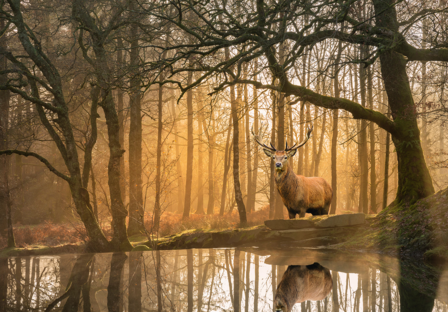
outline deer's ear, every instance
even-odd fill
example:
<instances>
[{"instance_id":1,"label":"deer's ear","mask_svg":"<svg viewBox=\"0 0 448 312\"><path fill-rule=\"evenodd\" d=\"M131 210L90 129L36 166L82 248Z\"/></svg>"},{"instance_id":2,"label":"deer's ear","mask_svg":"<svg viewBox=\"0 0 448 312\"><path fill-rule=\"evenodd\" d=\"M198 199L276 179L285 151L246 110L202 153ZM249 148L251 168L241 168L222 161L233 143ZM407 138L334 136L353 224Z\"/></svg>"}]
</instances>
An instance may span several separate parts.
<instances>
[{"instance_id":1,"label":"deer's ear","mask_svg":"<svg viewBox=\"0 0 448 312\"><path fill-rule=\"evenodd\" d=\"M292 150L287 153L288 158L289 157L292 157L296 154L297 150L298 149L294 149Z\"/></svg>"},{"instance_id":2,"label":"deer's ear","mask_svg":"<svg viewBox=\"0 0 448 312\"><path fill-rule=\"evenodd\" d=\"M269 157L273 157L274 156L273 152L267 149L263 149L264 153Z\"/></svg>"}]
</instances>

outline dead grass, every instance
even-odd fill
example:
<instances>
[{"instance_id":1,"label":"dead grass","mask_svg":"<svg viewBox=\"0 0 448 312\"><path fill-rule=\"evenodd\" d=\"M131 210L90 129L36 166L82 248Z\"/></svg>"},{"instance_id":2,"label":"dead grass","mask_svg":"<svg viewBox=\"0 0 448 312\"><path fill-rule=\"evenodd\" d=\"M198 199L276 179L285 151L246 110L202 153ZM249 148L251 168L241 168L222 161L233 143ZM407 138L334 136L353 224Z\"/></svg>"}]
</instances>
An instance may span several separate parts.
<instances>
[{"instance_id":1,"label":"dead grass","mask_svg":"<svg viewBox=\"0 0 448 312\"><path fill-rule=\"evenodd\" d=\"M239 215L237 211L232 212L234 213L221 216L217 214L211 215L204 215L192 214L188 220L182 220L182 215L166 212L162 215L160 223L159 237L173 235L188 230L200 230L204 231L213 230L220 230L233 229L239 227ZM269 219L269 207L268 205L255 212L247 214L248 221L247 226L254 226L263 224L265 220ZM148 232L152 234L153 228L153 223L150 218L146 218L145 226Z\"/></svg>"},{"instance_id":2,"label":"dead grass","mask_svg":"<svg viewBox=\"0 0 448 312\"><path fill-rule=\"evenodd\" d=\"M14 226L14 234L17 247L22 248L33 245L57 246L63 244L73 244L86 241L86 235L84 227L80 225L75 226L70 224L55 224L47 222L49 223L32 226ZM0 248L6 248L6 240L0 237Z\"/></svg>"},{"instance_id":3,"label":"dead grass","mask_svg":"<svg viewBox=\"0 0 448 312\"><path fill-rule=\"evenodd\" d=\"M66 223L62 224L55 224L48 222L47 223L33 226L28 226L18 225L14 226L14 234L17 247L24 248L31 246L41 245L50 247L67 244L74 244L86 242L88 240L84 226L81 224ZM236 210L230 215L219 216L218 214L212 215L202 215L192 214L188 220L182 220L182 215L166 212L162 215L159 236L160 237L176 234L188 230L196 229L205 231L210 230L223 230L237 228L239 225L239 216ZM262 209L247 215L248 221L247 226L254 226L262 224L265 220L269 219L269 206L264 206ZM112 230L110 226L110 220L103 220L102 225L103 231L109 240L112 236ZM147 216L145 224L148 233L152 233L153 224L151 219ZM7 243L6 239L0 236L0 249L6 248Z\"/></svg>"}]
</instances>

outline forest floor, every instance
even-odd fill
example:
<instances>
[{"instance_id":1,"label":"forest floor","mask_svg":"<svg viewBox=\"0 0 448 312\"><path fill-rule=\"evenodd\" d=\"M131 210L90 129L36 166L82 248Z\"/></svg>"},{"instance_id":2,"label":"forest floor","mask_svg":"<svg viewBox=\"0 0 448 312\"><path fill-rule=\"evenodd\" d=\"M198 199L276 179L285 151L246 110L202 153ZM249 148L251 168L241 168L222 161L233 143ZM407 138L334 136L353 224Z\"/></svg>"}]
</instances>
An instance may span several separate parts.
<instances>
[{"instance_id":1,"label":"forest floor","mask_svg":"<svg viewBox=\"0 0 448 312\"><path fill-rule=\"evenodd\" d=\"M17 248L13 249L6 249L7 244L6 240L0 237L0 256L25 255L34 255L76 253L84 251L88 238L84 228L81 223L65 223L57 224L46 222L48 223L36 225L14 225L14 234ZM232 214L227 214L223 216L216 214L212 215L192 214L188 220L182 220L182 215L166 212L161 216L160 229L158 235L151 234L153 226L151 216L146 217L145 227L147 232L145 235L137 235L129 237L130 241L134 246L138 246L148 241L147 235L150 235L153 240L185 232L192 231L200 232L233 230L239 228L239 215L235 209ZM265 220L269 219L269 206L264 206L263 208L252 213L248 213L248 228L263 224ZM109 240L112 238L112 231L110 225L110 220L102 220L101 224L104 233Z\"/></svg>"},{"instance_id":2,"label":"forest floor","mask_svg":"<svg viewBox=\"0 0 448 312\"><path fill-rule=\"evenodd\" d=\"M152 222L149 216L145 225L148 233L129 237L136 250L149 250L156 243L158 249L230 247L256 245L267 245L271 244L273 248L294 247L307 247L326 246L326 248L364 252L372 252L407 258L448 259L448 188L403 209L396 207L386 209L374 217L369 217L367 223L353 230L327 235L323 238L311 238L306 241L290 244L290 240L267 229L263 224L269 215L269 206L248 215L248 225L243 228L239 227L239 218L237 212L225 216L192 214L188 220L183 220L180 214L165 213L162 217L158 235L152 235ZM32 226L15 226L16 249L5 249L6 242L0 240L0 256L57 254L70 253L83 253L88 239L81 224L47 224ZM103 226L104 233L110 239L112 234L110 227ZM148 239L149 235L153 239L151 244Z\"/></svg>"}]
</instances>

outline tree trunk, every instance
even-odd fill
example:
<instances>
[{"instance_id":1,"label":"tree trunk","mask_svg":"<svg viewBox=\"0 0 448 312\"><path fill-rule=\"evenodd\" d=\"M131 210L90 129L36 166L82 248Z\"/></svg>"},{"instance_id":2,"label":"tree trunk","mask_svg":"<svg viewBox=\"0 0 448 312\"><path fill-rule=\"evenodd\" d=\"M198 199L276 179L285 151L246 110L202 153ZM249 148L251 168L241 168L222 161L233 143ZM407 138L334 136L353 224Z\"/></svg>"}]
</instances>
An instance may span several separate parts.
<instances>
[{"instance_id":1,"label":"tree trunk","mask_svg":"<svg viewBox=\"0 0 448 312\"><path fill-rule=\"evenodd\" d=\"M370 122L369 125L370 149L370 209L372 213L377 213L376 196L377 198L376 189L376 169L375 146L375 132L374 123ZM373 111L373 85L372 78L373 80L372 73L370 66L367 70L367 76L368 84L367 82L368 92L368 96L369 108Z\"/></svg>"},{"instance_id":2,"label":"tree trunk","mask_svg":"<svg viewBox=\"0 0 448 312\"><path fill-rule=\"evenodd\" d=\"M246 159L247 173L247 212L250 213L254 210L254 202L251 200L255 197L252 194L253 190L252 185L252 165L251 167L252 159L251 149L250 126L250 115L248 95L248 85L244 85L244 89L245 105L246 109L245 118L245 125L246 145L247 155Z\"/></svg>"},{"instance_id":3,"label":"tree trunk","mask_svg":"<svg viewBox=\"0 0 448 312\"><path fill-rule=\"evenodd\" d=\"M290 99L291 98L287 97L288 110L289 128L289 141L292 146L295 142L294 132L293 111L293 107L291 104ZM292 170L294 173L294 163L293 158L290 158L289 163L289 167L290 165Z\"/></svg>"},{"instance_id":4,"label":"tree trunk","mask_svg":"<svg viewBox=\"0 0 448 312\"><path fill-rule=\"evenodd\" d=\"M424 198L434 193L434 189L431 177L427 168L422 149L420 139L420 132L418 127L416 114L409 114L416 111L406 71L406 61L402 55L393 51L386 51L380 55L382 77L384 78L385 86L388 97L390 107L394 121L400 132L400 138L394 136L393 139L397 155L398 163L398 188L395 203L412 203L419 199ZM383 12L380 17L376 16L376 24L380 27L384 27L389 28L394 31L398 31L398 26L395 8L392 4L392 0L374 0L373 2L376 13Z\"/></svg>"},{"instance_id":5,"label":"tree trunk","mask_svg":"<svg viewBox=\"0 0 448 312\"><path fill-rule=\"evenodd\" d=\"M243 84L236 84L236 93L235 110L238 115L238 124L239 128L238 132L239 138L238 137L239 151L239 174L240 188L242 196L243 203L246 208L247 205L247 181L246 164L245 160L247 159L246 154L247 153L245 139L245 133L244 116L245 108L243 108Z\"/></svg>"},{"instance_id":6,"label":"tree trunk","mask_svg":"<svg viewBox=\"0 0 448 312\"><path fill-rule=\"evenodd\" d=\"M277 150L285 150L285 128L284 124L285 120L285 99L283 94L279 94L278 107L278 118L277 143L276 141ZM275 205L275 219L283 219L283 202L280 194L276 189L275 194L276 194Z\"/></svg>"},{"instance_id":7,"label":"tree trunk","mask_svg":"<svg viewBox=\"0 0 448 312\"><path fill-rule=\"evenodd\" d=\"M333 110L333 130L331 150L331 168L332 178L331 182L333 194L331 203L330 214L336 214L337 198L337 190L338 192L337 185L337 140L339 128L338 130L338 125L339 117L338 119L339 110L335 109L337 110ZM337 78L336 77L335 84L335 89L337 84L336 82Z\"/></svg>"},{"instance_id":8,"label":"tree trunk","mask_svg":"<svg viewBox=\"0 0 448 312\"><path fill-rule=\"evenodd\" d=\"M258 149L255 145L253 150L254 154L254 161L252 175L251 180L250 198L249 196L248 201L252 206L250 211L255 211L256 198L257 186L258 175L259 157ZM259 134L259 127L258 104L258 93L256 88L253 88L254 106L254 118L253 127L255 135ZM256 73L258 69L258 63L259 62L255 61L254 72ZM256 74L255 81L258 79ZM248 136L248 142L250 139Z\"/></svg>"},{"instance_id":9,"label":"tree trunk","mask_svg":"<svg viewBox=\"0 0 448 312\"><path fill-rule=\"evenodd\" d=\"M127 237L126 224L126 219L128 212L122 201L120 183L120 162L124 152L119 140L119 133L120 129L117 111L113 100L111 88L113 77L108 61L108 54L103 42L104 34L103 30L86 26L89 32L92 42L95 61L92 65L94 67L98 84L101 89L102 97L101 106L105 114L108 135L109 151L108 176L108 182L110 194L113 235L112 244L116 250L129 250L133 248ZM77 0L72 2L73 16L81 25L89 25L96 24L92 16L88 13L82 0Z\"/></svg>"},{"instance_id":10,"label":"tree trunk","mask_svg":"<svg viewBox=\"0 0 448 312\"><path fill-rule=\"evenodd\" d=\"M156 172L156 192L155 196L154 217L154 232L157 233L159 232L159 226L161 215L161 203L160 205L161 200L160 195L161 197L161 182L162 158L161 160L162 154L162 140L163 122L162 117L163 119L163 86L159 84L158 93L158 115L157 140L156 161L157 165Z\"/></svg>"},{"instance_id":11,"label":"tree trunk","mask_svg":"<svg viewBox=\"0 0 448 312\"><path fill-rule=\"evenodd\" d=\"M321 130L321 136L320 138L318 151L316 157L314 171L313 177L317 177L319 176L319 166L322 154L323 148L323 143L325 139L326 123L327 111L325 110L324 109L323 118Z\"/></svg>"},{"instance_id":12,"label":"tree trunk","mask_svg":"<svg viewBox=\"0 0 448 312\"><path fill-rule=\"evenodd\" d=\"M4 155L0 155L0 235L7 239L8 243L8 247L15 247L15 243L12 226L11 206L11 202L9 186L9 164L10 156ZM10 109L10 90L2 90L0 93L0 151L8 149L8 144L9 140L8 136ZM0 71L6 71L7 67L7 60L4 55L0 55ZM5 34L0 37L0 48L7 50L7 35ZM7 74L0 75L0 85L5 85L8 80ZM0 20L0 29L5 29L5 21L2 17Z\"/></svg>"},{"instance_id":13,"label":"tree trunk","mask_svg":"<svg viewBox=\"0 0 448 312\"><path fill-rule=\"evenodd\" d=\"M125 121L124 98L123 100L124 93L122 89L118 88L116 93L117 97L117 110L119 122L119 136L120 146L125 146ZM120 177L120 187L122 192L122 196L123 202L126 202L126 184L125 180L126 175L125 164L125 159L123 156L120 160L120 172L122 173ZM123 51L124 47L123 43L122 38L117 38L117 61L118 71L120 75L122 71L121 68L124 67L123 56ZM124 87L122 78L119 82L120 87Z\"/></svg>"},{"instance_id":14,"label":"tree trunk","mask_svg":"<svg viewBox=\"0 0 448 312\"><path fill-rule=\"evenodd\" d=\"M192 189L193 167L193 106L193 97L191 89L187 91L187 159L186 180L184 208L183 217L184 220L188 218L190 213L191 207L191 193ZM188 73L187 83L189 86L192 82L192 73L190 70Z\"/></svg>"},{"instance_id":15,"label":"tree trunk","mask_svg":"<svg viewBox=\"0 0 448 312\"><path fill-rule=\"evenodd\" d=\"M120 183L120 160L123 155L124 150L122 150L119 141L118 133L119 129L118 117L116 112L111 93L107 91L102 106L105 113L106 121L108 128L108 132L110 155L108 167L108 182L110 194L112 219L113 236L112 243L116 250L129 250L133 248L128 239L126 228L126 218L128 214L127 210L123 203L121 196Z\"/></svg>"},{"instance_id":16,"label":"tree trunk","mask_svg":"<svg viewBox=\"0 0 448 312\"><path fill-rule=\"evenodd\" d=\"M209 194L207 210L207 214L210 215L214 214L214 207L215 203L214 194L214 171L213 173L214 165L214 143L215 145L214 138L214 134L210 134L210 130L207 131L208 135L208 146L209 144L208 150L209 154L208 165L208 194ZM211 118L213 121L213 126L214 124L214 115L212 110L211 114Z\"/></svg>"},{"instance_id":17,"label":"tree trunk","mask_svg":"<svg viewBox=\"0 0 448 312\"><path fill-rule=\"evenodd\" d=\"M243 225L247 223L246 211L241 190L239 166L240 165L239 144L239 123L237 103L236 104L234 87L232 84L230 88L231 108L231 112L233 123L233 169L234 185L235 199L237 204L240 220L240 224ZM229 58L229 50L227 47L225 51L227 61Z\"/></svg>"},{"instance_id":18,"label":"tree trunk","mask_svg":"<svg viewBox=\"0 0 448 312\"><path fill-rule=\"evenodd\" d=\"M94 209L93 210L95 217L98 223L99 223L98 205L96 193L96 182L94 173L93 166L91 166L91 177L92 183L91 181L92 187L93 205Z\"/></svg>"},{"instance_id":19,"label":"tree trunk","mask_svg":"<svg viewBox=\"0 0 448 312\"><path fill-rule=\"evenodd\" d=\"M128 234L132 235L144 233L144 216L143 205L142 182L142 124L141 97L140 87L141 83L139 75L139 32L136 24L132 24L130 28L131 42L130 60L131 72L130 87L131 91L129 104L130 108L129 152L129 221ZM159 180L160 180L160 166L157 167ZM130 6L135 7L134 1Z\"/></svg>"},{"instance_id":20,"label":"tree trunk","mask_svg":"<svg viewBox=\"0 0 448 312\"><path fill-rule=\"evenodd\" d=\"M360 183L360 194L359 211L368 214L368 167L367 134L367 123L364 119L360 121L359 138L359 147ZM360 66L360 73L361 103L363 107L366 107L366 70L362 63ZM365 51L365 47L363 47L361 53L361 58L364 57L367 52Z\"/></svg>"},{"instance_id":21,"label":"tree trunk","mask_svg":"<svg viewBox=\"0 0 448 312\"><path fill-rule=\"evenodd\" d=\"M300 115L299 120L300 118L299 138L299 142L303 142L304 138L305 121L304 114L305 102L302 102L302 104L300 110ZM304 161L304 153L301 151L299 151L298 160L298 165L297 174L302 175L304 175L303 163Z\"/></svg>"},{"instance_id":22,"label":"tree trunk","mask_svg":"<svg viewBox=\"0 0 448 312\"><path fill-rule=\"evenodd\" d=\"M275 211L277 195L278 190L277 192L275 185L275 166L274 161L271 159L269 160L270 164L270 194L269 201L270 199L270 204L269 219L273 219L275 215ZM277 112L276 114L277 101L277 97L275 96L271 96L273 97L272 120L271 143L274 146L276 146L275 134L276 132L276 120Z\"/></svg>"},{"instance_id":23,"label":"tree trunk","mask_svg":"<svg viewBox=\"0 0 448 312\"><path fill-rule=\"evenodd\" d=\"M221 199L220 216L223 216L224 214L226 200L227 186L227 182L228 172L230 168L231 154L230 152L232 147L230 143L230 137L232 125L232 116L230 116L229 125L227 136L225 149L224 164L223 183L222 188Z\"/></svg>"},{"instance_id":24,"label":"tree trunk","mask_svg":"<svg viewBox=\"0 0 448 312\"><path fill-rule=\"evenodd\" d=\"M177 204L178 206L176 210L178 213L182 214L184 209L184 202L183 202L185 194L183 178L183 174L181 160L180 146L179 142L180 138L178 130L178 124L175 104L174 93L173 94L173 98L171 101L171 106L173 118L173 123L174 123L173 127L175 135L175 147L176 157L177 175L178 197Z\"/></svg>"},{"instance_id":25,"label":"tree trunk","mask_svg":"<svg viewBox=\"0 0 448 312\"><path fill-rule=\"evenodd\" d=\"M337 155L338 135L339 127L338 129L339 115L339 110L335 109L333 112L333 130L331 150L331 172L332 180L331 185L333 193L332 199L331 203L330 214L336 214L337 202L338 189L337 186ZM334 72L334 94L335 98L340 98L339 76L338 78L339 70L337 67ZM338 50L335 62L335 66L339 66L342 50L342 41L339 41L338 46Z\"/></svg>"},{"instance_id":26,"label":"tree trunk","mask_svg":"<svg viewBox=\"0 0 448 312\"><path fill-rule=\"evenodd\" d=\"M305 144L304 151L303 151L305 155L304 158L304 163L303 167L304 175L307 177L311 176L310 168L309 163L309 144ZM311 122L311 120L310 105L308 104L305 105L306 115L306 122L307 124Z\"/></svg>"},{"instance_id":27,"label":"tree trunk","mask_svg":"<svg viewBox=\"0 0 448 312\"><path fill-rule=\"evenodd\" d=\"M198 133L198 142L197 147L198 151L197 162L197 170L198 176L197 189L198 193L197 198L197 205L196 214L204 214L204 194L203 187L204 189L203 176L203 151L201 150L203 138L202 137L203 130L202 127L202 118L203 114L199 105L200 101L198 101L197 106L197 111Z\"/></svg>"}]
</instances>

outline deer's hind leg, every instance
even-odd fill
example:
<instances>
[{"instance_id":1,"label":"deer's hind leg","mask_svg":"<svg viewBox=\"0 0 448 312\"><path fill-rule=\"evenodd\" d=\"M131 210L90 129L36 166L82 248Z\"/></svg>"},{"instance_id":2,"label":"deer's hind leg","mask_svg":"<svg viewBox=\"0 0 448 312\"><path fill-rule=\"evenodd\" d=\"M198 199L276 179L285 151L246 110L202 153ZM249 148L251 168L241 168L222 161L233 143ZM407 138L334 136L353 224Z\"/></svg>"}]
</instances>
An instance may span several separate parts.
<instances>
[{"instance_id":1,"label":"deer's hind leg","mask_svg":"<svg viewBox=\"0 0 448 312\"><path fill-rule=\"evenodd\" d=\"M320 214L324 215L328 215L330 206L331 205L331 201L330 203L324 205L323 209L322 207L322 213Z\"/></svg>"}]
</instances>

